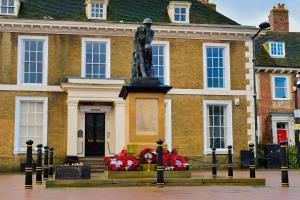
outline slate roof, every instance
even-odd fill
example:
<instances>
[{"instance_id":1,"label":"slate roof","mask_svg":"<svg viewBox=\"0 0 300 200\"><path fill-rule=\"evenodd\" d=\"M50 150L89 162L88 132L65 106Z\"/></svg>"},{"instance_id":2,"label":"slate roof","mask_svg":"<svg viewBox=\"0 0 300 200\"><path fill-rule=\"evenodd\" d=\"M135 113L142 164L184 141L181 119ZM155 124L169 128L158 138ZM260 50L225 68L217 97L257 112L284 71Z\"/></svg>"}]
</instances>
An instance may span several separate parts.
<instances>
[{"instance_id":1,"label":"slate roof","mask_svg":"<svg viewBox=\"0 0 300 200\"><path fill-rule=\"evenodd\" d=\"M154 23L160 24L161 23L170 23L170 20L168 16L167 9L170 0L110 0L108 6L108 12L107 21L139 22L141 22L145 17L149 17L153 19ZM35 19L44 19L49 16L56 20L69 20L88 21L85 14L85 8L84 6L85 0L27 0L22 2L18 18ZM197 0L187 0L192 3L190 11L190 23L201 24L214 24L235 25L239 25L238 23L215 11L209 8Z\"/></svg>"},{"instance_id":2,"label":"slate roof","mask_svg":"<svg viewBox=\"0 0 300 200\"><path fill-rule=\"evenodd\" d=\"M300 33L298 32L268 32L266 35L260 38L255 42L256 56L256 66L275 67L300 67ZM268 52L263 46L263 44L269 42L267 41L272 41L285 42L285 58L271 58Z\"/></svg>"}]
</instances>

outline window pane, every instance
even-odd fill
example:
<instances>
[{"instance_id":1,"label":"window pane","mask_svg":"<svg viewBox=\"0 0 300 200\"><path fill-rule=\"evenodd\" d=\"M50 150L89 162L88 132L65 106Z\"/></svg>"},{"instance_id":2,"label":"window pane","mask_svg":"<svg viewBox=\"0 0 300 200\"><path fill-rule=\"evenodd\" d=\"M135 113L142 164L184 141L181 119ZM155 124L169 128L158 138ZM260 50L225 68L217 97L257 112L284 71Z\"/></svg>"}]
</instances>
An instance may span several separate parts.
<instances>
[{"instance_id":1,"label":"window pane","mask_svg":"<svg viewBox=\"0 0 300 200\"><path fill-rule=\"evenodd\" d=\"M287 98L286 93L286 89L282 88L278 88L276 89L276 93L275 97L278 98Z\"/></svg>"},{"instance_id":2,"label":"window pane","mask_svg":"<svg viewBox=\"0 0 300 200\"><path fill-rule=\"evenodd\" d=\"M106 56L106 43L95 41L88 41L90 42L86 42L86 65L85 63L86 69L86 77L89 78L94 78L98 79L105 78L106 70L106 61L107 63Z\"/></svg>"},{"instance_id":3,"label":"window pane","mask_svg":"<svg viewBox=\"0 0 300 200\"><path fill-rule=\"evenodd\" d=\"M214 47L208 47L206 48L207 54L207 73L208 87L211 88L224 88L224 77L225 79L224 72L224 68L223 59L224 61L223 54L224 48Z\"/></svg>"},{"instance_id":4,"label":"window pane","mask_svg":"<svg viewBox=\"0 0 300 200\"><path fill-rule=\"evenodd\" d=\"M275 80L275 87L286 87L286 78L284 77L276 77Z\"/></svg>"},{"instance_id":5,"label":"window pane","mask_svg":"<svg viewBox=\"0 0 300 200\"><path fill-rule=\"evenodd\" d=\"M20 138L20 147L26 147L26 144L23 145L27 140L31 139L33 140L35 144L42 143L36 141L42 141L43 137L43 126L44 128L43 120L44 116L43 109L43 102L27 101L25 100L20 102L20 108L21 112L20 117L20 134L19 132Z\"/></svg>"},{"instance_id":6,"label":"window pane","mask_svg":"<svg viewBox=\"0 0 300 200\"><path fill-rule=\"evenodd\" d=\"M43 45L44 41L38 40L28 39L24 39L22 44L25 46L21 48L25 51L23 53L24 59L23 66L24 78L23 82L26 83L41 83L43 82L42 78L43 66Z\"/></svg>"},{"instance_id":7,"label":"window pane","mask_svg":"<svg viewBox=\"0 0 300 200\"><path fill-rule=\"evenodd\" d=\"M208 120L209 118L208 126L209 136L208 134L209 142L210 142L208 146L212 147L221 148L225 148L225 137L226 131L225 133L226 128L224 125L225 110L225 106L223 105L209 105L208 108Z\"/></svg>"},{"instance_id":8,"label":"window pane","mask_svg":"<svg viewBox=\"0 0 300 200\"><path fill-rule=\"evenodd\" d=\"M164 74L165 64L164 57L165 59L164 50L165 46L163 45L155 44L153 45L152 46L152 55L153 73L154 77L161 79L159 80L164 80ZM160 83L164 84L164 81L163 81Z\"/></svg>"}]
</instances>

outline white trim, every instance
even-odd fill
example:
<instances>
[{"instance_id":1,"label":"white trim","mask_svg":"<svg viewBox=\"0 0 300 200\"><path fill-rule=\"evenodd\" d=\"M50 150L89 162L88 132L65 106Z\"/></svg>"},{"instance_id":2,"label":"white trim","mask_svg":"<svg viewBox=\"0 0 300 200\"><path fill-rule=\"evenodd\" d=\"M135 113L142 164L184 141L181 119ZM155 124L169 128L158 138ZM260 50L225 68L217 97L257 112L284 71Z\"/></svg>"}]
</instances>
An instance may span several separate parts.
<instances>
[{"instance_id":1,"label":"white trim","mask_svg":"<svg viewBox=\"0 0 300 200\"><path fill-rule=\"evenodd\" d=\"M171 151L172 151L172 120L171 118L172 114L171 114L172 112L171 99L165 99L165 130L165 139L167 146L168 150Z\"/></svg>"},{"instance_id":2,"label":"white trim","mask_svg":"<svg viewBox=\"0 0 300 200\"><path fill-rule=\"evenodd\" d=\"M4 84L0 84L0 91L34 91L39 91L44 92L42 91L53 92L63 92L63 91L60 86L51 85L53 86L47 85L26 85L28 84L22 85L16 85Z\"/></svg>"},{"instance_id":3,"label":"white trim","mask_svg":"<svg viewBox=\"0 0 300 200\"><path fill-rule=\"evenodd\" d=\"M262 142L262 138L263 134L262 136L261 123L261 116L257 116L257 131L258 135L257 133L258 139L258 143L259 145L261 140Z\"/></svg>"},{"instance_id":4,"label":"white trim","mask_svg":"<svg viewBox=\"0 0 300 200\"><path fill-rule=\"evenodd\" d=\"M229 90L231 89L230 70L230 44L228 43L203 43L202 47L203 51L203 83L204 89L211 90ZM224 48L224 62L223 60L224 68L224 88L208 88L207 83L207 61L206 54L207 56L206 48L209 47L215 47Z\"/></svg>"},{"instance_id":5,"label":"white trim","mask_svg":"<svg viewBox=\"0 0 300 200\"><path fill-rule=\"evenodd\" d=\"M289 76L285 75L287 76L283 75L275 75L273 76L272 77L272 87L271 85L272 89L271 87L272 95L272 99L275 100L290 100L290 83ZM286 78L286 96L287 94L286 98L276 98L275 95L275 78Z\"/></svg>"},{"instance_id":6,"label":"white trim","mask_svg":"<svg viewBox=\"0 0 300 200\"><path fill-rule=\"evenodd\" d=\"M81 77L84 78L86 77L86 68L85 64L86 56L86 47L85 43L89 41L90 42L104 42L106 45L106 77L107 79L111 77L111 44L111 40L107 38L82 38L82 49L81 66Z\"/></svg>"},{"instance_id":7,"label":"white trim","mask_svg":"<svg viewBox=\"0 0 300 200\"><path fill-rule=\"evenodd\" d=\"M20 113L21 101L32 101L43 102L43 117L44 115L43 122L43 144L44 146L47 145L48 125L48 97L37 97L31 96L33 97L21 96L17 96L15 102L15 122L14 141L14 148L13 153L16 154L26 153L26 148L21 148L19 147L20 137ZM33 144L36 145L38 144Z\"/></svg>"},{"instance_id":8,"label":"white trim","mask_svg":"<svg viewBox=\"0 0 300 200\"><path fill-rule=\"evenodd\" d=\"M152 45L164 45L164 64L165 62L164 71L164 85L170 85L170 42L168 41L154 41L153 40Z\"/></svg>"},{"instance_id":9,"label":"white trim","mask_svg":"<svg viewBox=\"0 0 300 200\"><path fill-rule=\"evenodd\" d=\"M214 89L216 90L206 89L184 89L172 88L168 94L171 95L203 95L222 96L242 96L253 95L252 91L242 90L220 90Z\"/></svg>"},{"instance_id":10,"label":"white trim","mask_svg":"<svg viewBox=\"0 0 300 200\"><path fill-rule=\"evenodd\" d=\"M233 145L233 139L232 114L233 116L232 109L232 101L230 100L203 100L203 125L204 145L204 154L207 155L212 153L211 149L209 148L208 147L208 130L207 107L209 105L222 105L226 106L227 129L226 136L227 140L226 142L226 146L231 145ZM217 149L216 152L218 154L227 154L228 152L227 148L223 148L225 149ZM233 153L233 148L232 151Z\"/></svg>"},{"instance_id":11,"label":"white trim","mask_svg":"<svg viewBox=\"0 0 300 200\"><path fill-rule=\"evenodd\" d=\"M261 80L260 82L260 77L259 73L255 73L255 77L256 89L255 87L256 91L256 98L259 99L260 99L260 84Z\"/></svg>"},{"instance_id":12,"label":"white trim","mask_svg":"<svg viewBox=\"0 0 300 200\"><path fill-rule=\"evenodd\" d=\"M289 126L286 128L287 132L287 139L289 143L289 145L295 145L294 125L294 118L293 116L289 116L281 115L283 116L278 115L280 116L272 116L271 120L272 122L272 132L273 142L274 144L278 144L277 137L277 123L285 123Z\"/></svg>"},{"instance_id":13,"label":"white trim","mask_svg":"<svg viewBox=\"0 0 300 200\"><path fill-rule=\"evenodd\" d=\"M18 38L18 65L17 84L20 85L38 85L42 86L43 85L47 85L48 81L48 36L35 36L19 35ZM43 81L41 84L27 83L23 83L23 63L24 57L23 59L24 54L23 49L23 40L27 40L43 40L43 72L42 70L43 76L42 74Z\"/></svg>"},{"instance_id":14,"label":"white trim","mask_svg":"<svg viewBox=\"0 0 300 200\"><path fill-rule=\"evenodd\" d=\"M275 58L285 58L285 42L269 41L269 49L270 57ZM282 52L283 54L282 55L272 54L272 47L271 49L272 44L276 44L276 50L278 50L277 47L278 49L278 44L282 44L282 49L283 47Z\"/></svg>"}]
</instances>

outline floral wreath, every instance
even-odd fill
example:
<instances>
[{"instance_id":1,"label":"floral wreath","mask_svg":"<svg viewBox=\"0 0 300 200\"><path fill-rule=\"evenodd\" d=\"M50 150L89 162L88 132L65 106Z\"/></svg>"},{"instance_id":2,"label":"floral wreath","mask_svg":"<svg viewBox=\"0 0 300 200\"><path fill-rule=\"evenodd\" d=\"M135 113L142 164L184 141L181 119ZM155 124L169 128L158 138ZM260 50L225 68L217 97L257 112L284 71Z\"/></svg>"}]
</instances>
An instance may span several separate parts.
<instances>
[{"instance_id":1,"label":"floral wreath","mask_svg":"<svg viewBox=\"0 0 300 200\"><path fill-rule=\"evenodd\" d=\"M128 156L126 150L122 150L120 154L115 156L111 158L109 157L105 157L104 159L108 168L109 171L123 171L127 170L128 171L135 171L138 165L138 160L133 156Z\"/></svg>"}]
</instances>

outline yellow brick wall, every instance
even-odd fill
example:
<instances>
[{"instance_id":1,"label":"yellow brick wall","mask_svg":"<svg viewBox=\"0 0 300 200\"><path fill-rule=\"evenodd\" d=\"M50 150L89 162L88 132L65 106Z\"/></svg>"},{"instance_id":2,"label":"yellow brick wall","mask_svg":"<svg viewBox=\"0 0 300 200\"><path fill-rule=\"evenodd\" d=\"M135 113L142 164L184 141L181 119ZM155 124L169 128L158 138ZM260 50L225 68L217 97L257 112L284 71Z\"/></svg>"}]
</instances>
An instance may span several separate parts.
<instances>
[{"instance_id":1,"label":"yellow brick wall","mask_svg":"<svg viewBox=\"0 0 300 200\"><path fill-rule=\"evenodd\" d=\"M16 157L13 153L14 143L15 115L15 96L33 96L48 97L48 145L55 147L55 154L58 159L66 155L67 138L66 130L67 120L66 94L62 93L46 92L8 92L0 91L0 133L1 137L0 144L0 170L4 168L17 166L20 160L24 160L24 156L20 155ZM38 144L34 144L35 147Z\"/></svg>"},{"instance_id":2,"label":"yellow brick wall","mask_svg":"<svg viewBox=\"0 0 300 200\"><path fill-rule=\"evenodd\" d=\"M172 102L172 141L173 147L177 148L180 154L187 156L196 156L203 157L203 142L204 138L203 123L203 100L232 100L232 110L233 114L232 118L233 126L233 140L235 155L235 157L239 157L240 151L242 149L247 149L247 114L246 110L247 104L246 98L242 96L231 97L217 96L203 96L181 95L168 95L168 97ZM234 98L240 98L240 105L235 107L234 103Z\"/></svg>"},{"instance_id":3,"label":"yellow brick wall","mask_svg":"<svg viewBox=\"0 0 300 200\"><path fill-rule=\"evenodd\" d=\"M245 68L245 46L244 42L225 41L195 40L183 39L166 39L156 38L155 40L161 41L166 40L170 41L170 76L171 84L174 88L203 89L203 59L202 44L205 42L214 43L230 43L231 80L231 89L242 90L246 89ZM81 38L87 37L91 38L96 36L59 35L58 35L49 35L48 68L48 85L59 85L60 81L63 77L72 76L81 77ZM0 66L0 84L15 84L17 80L17 55L18 33L0 33L0 60L2 64ZM114 78L125 78L129 80L131 71L132 37L100 36L96 38L111 38L111 76Z\"/></svg>"}]
</instances>

